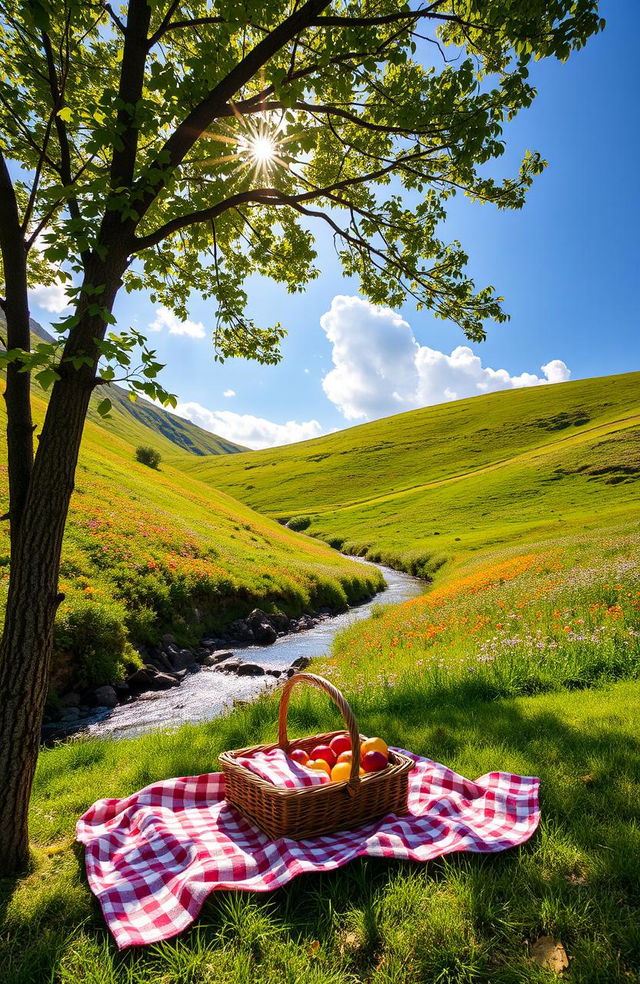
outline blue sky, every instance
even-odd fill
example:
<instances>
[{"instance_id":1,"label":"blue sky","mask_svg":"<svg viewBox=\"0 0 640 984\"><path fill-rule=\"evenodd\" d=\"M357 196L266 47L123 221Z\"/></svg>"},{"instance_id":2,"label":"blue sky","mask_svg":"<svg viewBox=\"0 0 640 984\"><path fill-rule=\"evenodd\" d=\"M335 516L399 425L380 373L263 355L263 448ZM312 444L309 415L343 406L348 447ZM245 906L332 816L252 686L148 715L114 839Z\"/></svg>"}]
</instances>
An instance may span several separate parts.
<instances>
[{"instance_id":1,"label":"blue sky","mask_svg":"<svg viewBox=\"0 0 640 984\"><path fill-rule=\"evenodd\" d=\"M214 364L211 340L213 308L194 297L190 319L205 326L205 337L170 334L167 327L150 335L165 369L162 382L179 397L181 412L239 442L260 446L311 436L426 402L432 402L532 380L523 373L546 377L540 367L550 365L549 380L567 377L555 360L562 360L574 379L640 369L640 321L638 310L640 200L635 170L640 152L637 99L637 42L640 32L638 0L605 0L600 7L608 27L565 64L548 61L535 65L531 76L540 93L532 108L520 114L507 131L508 152L505 159L516 165L524 149L540 150L550 165L531 190L524 210L514 214L458 200L453 201L444 235L460 239L470 255L470 269L478 284L493 283L504 297L512 321L503 326L488 324L488 341L470 346L482 365L463 352L451 360L451 350L467 344L460 330L406 304L394 317L381 317L359 302L337 302L323 329L320 322L336 295L357 296L357 285L343 277L326 233L318 228L320 276L303 295L291 296L277 285L256 277L249 283L249 314L262 324L280 320L289 330L280 366L264 367L241 360ZM156 319L156 309L144 295L120 296L115 313L123 325L135 321L142 330ZM35 302L31 314L45 323L56 317ZM327 329L342 352L337 373ZM486 373L486 367L507 371L499 376Z\"/></svg>"}]
</instances>

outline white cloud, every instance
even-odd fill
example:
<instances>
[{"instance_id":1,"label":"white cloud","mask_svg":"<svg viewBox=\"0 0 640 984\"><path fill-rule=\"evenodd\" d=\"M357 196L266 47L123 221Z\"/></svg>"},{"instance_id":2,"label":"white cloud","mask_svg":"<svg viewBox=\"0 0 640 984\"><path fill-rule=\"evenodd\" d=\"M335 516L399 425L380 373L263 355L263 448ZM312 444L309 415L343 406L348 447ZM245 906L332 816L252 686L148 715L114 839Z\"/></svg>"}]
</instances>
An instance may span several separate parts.
<instances>
[{"instance_id":1,"label":"white cloud","mask_svg":"<svg viewBox=\"0 0 640 984\"><path fill-rule=\"evenodd\" d=\"M232 389L228 389L224 390L223 395L226 398L232 398L236 396L236 392Z\"/></svg>"},{"instance_id":2,"label":"white cloud","mask_svg":"<svg viewBox=\"0 0 640 984\"><path fill-rule=\"evenodd\" d=\"M247 414L240 414L225 410L212 411L195 402L178 403L175 413L190 420L201 427L234 442L255 449L260 449L298 442L319 436L322 432L321 424L316 420L299 422L291 420L281 425L266 419Z\"/></svg>"},{"instance_id":3,"label":"white cloud","mask_svg":"<svg viewBox=\"0 0 640 984\"><path fill-rule=\"evenodd\" d=\"M304 368L303 372L305 373L303 374L309 374L310 372L311 371L307 368Z\"/></svg>"},{"instance_id":4,"label":"white cloud","mask_svg":"<svg viewBox=\"0 0 640 984\"><path fill-rule=\"evenodd\" d=\"M177 335L185 335L195 338L204 338L206 334L204 326L201 322L195 322L190 320L180 321L176 315L166 307L162 306L155 310L155 319L148 326L150 330L159 332L167 328L170 334Z\"/></svg>"},{"instance_id":5,"label":"white cloud","mask_svg":"<svg viewBox=\"0 0 640 984\"><path fill-rule=\"evenodd\" d=\"M379 307L361 298L338 295L333 299L331 309L321 317L321 325L333 347L332 355L334 367L323 379L323 390L347 420L373 419L411 409L499 390L567 381L571 371L562 360L556 359L541 367L542 376L527 372L512 376L507 370L483 366L480 358L467 346L458 346L449 355L418 343L409 324L389 308Z\"/></svg>"},{"instance_id":6,"label":"white cloud","mask_svg":"<svg viewBox=\"0 0 640 984\"><path fill-rule=\"evenodd\" d=\"M60 314L70 306L70 301L62 284L53 284L48 286L38 285L32 289L29 293L31 301L38 307L51 313Z\"/></svg>"}]
</instances>

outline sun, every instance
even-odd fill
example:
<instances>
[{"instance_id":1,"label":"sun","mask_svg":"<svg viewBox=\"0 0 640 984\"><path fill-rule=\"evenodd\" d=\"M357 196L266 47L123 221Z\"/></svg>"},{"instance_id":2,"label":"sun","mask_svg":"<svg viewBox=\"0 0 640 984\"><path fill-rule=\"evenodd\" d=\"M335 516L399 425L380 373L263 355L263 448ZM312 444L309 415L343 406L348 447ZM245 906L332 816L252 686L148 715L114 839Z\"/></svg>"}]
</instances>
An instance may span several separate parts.
<instances>
[{"instance_id":1,"label":"sun","mask_svg":"<svg viewBox=\"0 0 640 984\"><path fill-rule=\"evenodd\" d=\"M248 140L245 153L254 159L256 163L265 165L273 161L277 153L277 146L275 141L269 136L263 135L259 135Z\"/></svg>"},{"instance_id":2,"label":"sun","mask_svg":"<svg viewBox=\"0 0 640 984\"><path fill-rule=\"evenodd\" d=\"M282 116L278 119L274 114L266 114L256 122L249 118L241 115L233 106L235 121L230 125L218 122L221 132L207 131L203 134L206 138L229 145L230 153L217 157L210 157L198 162L201 167L236 162L239 166L239 174L243 176L250 173L255 178L269 179L278 168L290 169L290 160L284 146L298 137L297 133L284 135L284 120Z\"/></svg>"}]
</instances>

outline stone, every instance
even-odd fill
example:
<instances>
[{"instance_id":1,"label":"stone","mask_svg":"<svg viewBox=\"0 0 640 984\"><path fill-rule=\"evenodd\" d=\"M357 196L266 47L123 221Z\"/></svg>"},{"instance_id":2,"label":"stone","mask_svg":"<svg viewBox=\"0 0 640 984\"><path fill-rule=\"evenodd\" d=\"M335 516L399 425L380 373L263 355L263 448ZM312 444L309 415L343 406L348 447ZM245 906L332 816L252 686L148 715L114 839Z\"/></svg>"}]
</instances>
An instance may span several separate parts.
<instances>
[{"instance_id":1,"label":"stone","mask_svg":"<svg viewBox=\"0 0 640 984\"><path fill-rule=\"evenodd\" d=\"M152 677L151 684L151 689L156 690L166 690L179 685L179 680L177 680L175 676L163 673L158 673Z\"/></svg>"},{"instance_id":2,"label":"stone","mask_svg":"<svg viewBox=\"0 0 640 984\"><path fill-rule=\"evenodd\" d=\"M216 654L208 654L200 660L202 666L209 666L209 667L217 665L220 661Z\"/></svg>"},{"instance_id":3,"label":"stone","mask_svg":"<svg viewBox=\"0 0 640 984\"><path fill-rule=\"evenodd\" d=\"M167 633L162 636L161 640L161 644L163 648L175 644L175 638L171 633Z\"/></svg>"},{"instance_id":4,"label":"stone","mask_svg":"<svg viewBox=\"0 0 640 984\"><path fill-rule=\"evenodd\" d=\"M194 662L185 669L188 674L195 674L201 672L202 667L199 662Z\"/></svg>"},{"instance_id":5,"label":"stone","mask_svg":"<svg viewBox=\"0 0 640 984\"><path fill-rule=\"evenodd\" d=\"M238 671L238 667L242 664L242 660L237 657L233 657L233 658L222 661L216 664L216 670L223 672L230 672L234 673Z\"/></svg>"},{"instance_id":6,"label":"stone","mask_svg":"<svg viewBox=\"0 0 640 984\"><path fill-rule=\"evenodd\" d=\"M250 612L246 619L248 623L256 622L260 623L268 620L269 616L262 609L256 608Z\"/></svg>"},{"instance_id":7,"label":"stone","mask_svg":"<svg viewBox=\"0 0 640 984\"><path fill-rule=\"evenodd\" d=\"M146 665L132 675L127 682L132 691L138 693L150 690L165 690L178 685L178 680L171 674L160 672L150 665Z\"/></svg>"},{"instance_id":8,"label":"stone","mask_svg":"<svg viewBox=\"0 0 640 984\"><path fill-rule=\"evenodd\" d=\"M261 665L254 663L249 663L241 662L236 671L238 676L259 676L265 674L265 670Z\"/></svg>"},{"instance_id":9,"label":"stone","mask_svg":"<svg viewBox=\"0 0 640 984\"><path fill-rule=\"evenodd\" d=\"M190 650L185 648L178 651L176 655L171 658L173 670L177 671L185 669L194 662L194 653Z\"/></svg>"},{"instance_id":10,"label":"stone","mask_svg":"<svg viewBox=\"0 0 640 984\"><path fill-rule=\"evenodd\" d=\"M118 696L114 687L110 685L105 685L94 689L94 699L97 704L110 708L116 707L119 703Z\"/></svg>"},{"instance_id":11,"label":"stone","mask_svg":"<svg viewBox=\"0 0 640 984\"><path fill-rule=\"evenodd\" d=\"M148 657L148 662L149 662L161 671L172 672L173 667L167 654L161 650L158 650L152 655Z\"/></svg>"},{"instance_id":12,"label":"stone","mask_svg":"<svg viewBox=\"0 0 640 984\"><path fill-rule=\"evenodd\" d=\"M60 704L65 708L77 707L81 702L81 696L76 692L70 692L60 697Z\"/></svg>"},{"instance_id":13,"label":"stone","mask_svg":"<svg viewBox=\"0 0 640 984\"><path fill-rule=\"evenodd\" d=\"M165 653L169 660L173 661L175 659L179 656L180 651L179 647L172 643L164 647L163 648Z\"/></svg>"},{"instance_id":14,"label":"stone","mask_svg":"<svg viewBox=\"0 0 640 984\"><path fill-rule=\"evenodd\" d=\"M301 656L292 662L291 667L298 671L303 670L308 667L311 661L309 657Z\"/></svg>"},{"instance_id":15,"label":"stone","mask_svg":"<svg viewBox=\"0 0 640 984\"><path fill-rule=\"evenodd\" d=\"M277 638L277 630L268 622L261 622L253 625L253 632L255 640L260 644L269 645L273 644Z\"/></svg>"},{"instance_id":16,"label":"stone","mask_svg":"<svg viewBox=\"0 0 640 984\"><path fill-rule=\"evenodd\" d=\"M289 619L286 615L278 613L270 616L268 620L278 632L286 633L289 625Z\"/></svg>"},{"instance_id":17,"label":"stone","mask_svg":"<svg viewBox=\"0 0 640 984\"><path fill-rule=\"evenodd\" d=\"M114 688L120 702L124 702L131 697L131 690L128 684L126 682L124 683L115 684Z\"/></svg>"},{"instance_id":18,"label":"stone","mask_svg":"<svg viewBox=\"0 0 640 984\"><path fill-rule=\"evenodd\" d=\"M265 671L266 674L271 676L275 678L279 678L281 676L281 672L279 669L267 668Z\"/></svg>"},{"instance_id":19,"label":"stone","mask_svg":"<svg viewBox=\"0 0 640 984\"><path fill-rule=\"evenodd\" d=\"M178 670L173 674L179 681L182 681L186 676L188 671L185 667L184 669Z\"/></svg>"}]
</instances>

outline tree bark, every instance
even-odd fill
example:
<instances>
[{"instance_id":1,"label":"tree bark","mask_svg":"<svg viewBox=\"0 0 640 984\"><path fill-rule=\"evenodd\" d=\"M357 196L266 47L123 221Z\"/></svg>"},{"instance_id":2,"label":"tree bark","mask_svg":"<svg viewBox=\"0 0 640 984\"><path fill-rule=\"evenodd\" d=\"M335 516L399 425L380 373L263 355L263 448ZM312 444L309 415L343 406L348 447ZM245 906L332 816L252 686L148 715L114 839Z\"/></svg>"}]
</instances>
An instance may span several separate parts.
<instances>
[{"instance_id":1,"label":"tree bark","mask_svg":"<svg viewBox=\"0 0 640 984\"><path fill-rule=\"evenodd\" d=\"M5 293L4 311L7 324L7 349L30 350L30 331L27 286L26 254L15 193L4 157L0 152L0 248L4 267ZM17 541L21 518L26 500L33 460L33 430L30 394L30 373L19 371L22 363L18 361L7 365L4 399L7 409L7 438L8 456L11 547Z\"/></svg>"},{"instance_id":2,"label":"tree bark","mask_svg":"<svg viewBox=\"0 0 640 984\"><path fill-rule=\"evenodd\" d=\"M88 315L86 309L92 298L78 302L80 320L69 337L60 368L61 378L53 387L32 471L18 535L12 551L6 618L0 649L0 878L22 871L28 860L28 805L36 765L50 669L55 612L62 598L58 593L58 578L62 543L82 434L99 358L94 339L104 337L106 326L103 316ZM94 285L106 284L99 303L110 312L127 262L120 256L88 272L84 282ZM82 353L91 357L93 363L76 370L64 358Z\"/></svg>"}]
</instances>

